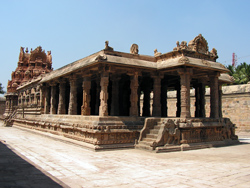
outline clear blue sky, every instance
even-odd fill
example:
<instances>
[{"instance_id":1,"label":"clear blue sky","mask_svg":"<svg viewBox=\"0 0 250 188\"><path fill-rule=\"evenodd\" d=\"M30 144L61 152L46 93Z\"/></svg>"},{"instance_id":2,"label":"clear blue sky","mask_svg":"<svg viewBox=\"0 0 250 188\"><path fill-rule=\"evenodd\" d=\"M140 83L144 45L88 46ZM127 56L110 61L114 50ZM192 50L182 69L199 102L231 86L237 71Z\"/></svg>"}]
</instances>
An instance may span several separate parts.
<instances>
[{"instance_id":1,"label":"clear blue sky","mask_svg":"<svg viewBox=\"0 0 250 188\"><path fill-rule=\"evenodd\" d=\"M29 0L0 0L0 22L1 26L0 33L0 81L6 90L8 80L11 79L11 72L16 69L21 46L35 49L40 44L44 50L52 50L53 66L55 70L67 64L101 50L104 48L104 42L108 40L111 47L118 51L128 52L132 43L137 43L139 46L139 54L152 55L155 48L160 52L165 53L171 51L176 45L176 41L186 41L188 42L201 33L208 42L210 51L214 46L218 52L219 58L217 61L226 65L231 64L232 53L235 52L239 58L237 62L250 62L250 25L249 0L201 0L197 1L191 0L180 0L176 1L170 0L87 0L89 1L82 0Z\"/></svg>"}]
</instances>

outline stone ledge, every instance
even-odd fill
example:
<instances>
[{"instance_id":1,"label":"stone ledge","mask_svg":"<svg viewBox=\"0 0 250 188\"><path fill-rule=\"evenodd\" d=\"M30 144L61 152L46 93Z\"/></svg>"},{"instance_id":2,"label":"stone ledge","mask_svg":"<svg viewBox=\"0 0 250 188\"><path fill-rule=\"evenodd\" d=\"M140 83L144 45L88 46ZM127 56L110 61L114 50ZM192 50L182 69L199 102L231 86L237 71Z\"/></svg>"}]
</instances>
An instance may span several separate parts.
<instances>
[{"instance_id":1,"label":"stone ledge","mask_svg":"<svg viewBox=\"0 0 250 188\"><path fill-rule=\"evenodd\" d=\"M170 145L162 147L157 147L155 150L156 153L166 152L183 151L195 150L199 149L203 149L215 147L220 147L234 145L240 144L242 143L237 140L234 140L229 139L222 141L204 142L200 143L182 144L178 146L172 146Z\"/></svg>"}]
</instances>

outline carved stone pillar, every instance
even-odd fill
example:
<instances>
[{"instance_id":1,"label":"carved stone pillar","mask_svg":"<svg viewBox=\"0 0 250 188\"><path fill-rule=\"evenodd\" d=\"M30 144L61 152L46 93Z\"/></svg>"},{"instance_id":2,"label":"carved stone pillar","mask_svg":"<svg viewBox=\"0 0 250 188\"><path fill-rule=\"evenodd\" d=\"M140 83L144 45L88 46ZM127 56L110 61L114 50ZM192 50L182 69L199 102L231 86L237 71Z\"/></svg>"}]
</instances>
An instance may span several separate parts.
<instances>
[{"instance_id":1,"label":"carved stone pillar","mask_svg":"<svg viewBox=\"0 0 250 188\"><path fill-rule=\"evenodd\" d=\"M40 85L40 104L37 105L41 107L41 113L44 114L45 99L45 87L42 85Z\"/></svg>"},{"instance_id":2,"label":"carved stone pillar","mask_svg":"<svg viewBox=\"0 0 250 188\"><path fill-rule=\"evenodd\" d=\"M36 105L37 107L40 106L40 93L39 91L36 95Z\"/></svg>"},{"instance_id":3,"label":"carved stone pillar","mask_svg":"<svg viewBox=\"0 0 250 188\"><path fill-rule=\"evenodd\" d=\"M50 90L50 86L48 86L46 87L45 100L44 113L47 114L49 114L50 110L50 92L49 94Z\"/></svg>"},{"instance_id":4,"label":"carved stone pillar","mask_svg":"<svg viewBox=\"0 0 250 188\"><path fill-rule=\"evenodd\" d=\"M153 93L153 109L152 116L157 117L155 116L160 117L161 115L161 77L157 76L152 77L154 78Z\"/></svg>"},{"instance_id":5,"label":"carved stone pillar","mask_svg":"<svg viewBox=\"0 0 250 188\"><path fill-rule=\"evenodd\" d=\"M192 69L185 68L187 69L178 69L178 72L180 76L181 95L181 113L180 117L183 118L187 118L191 117L190 112L190 83L191 79Z\"/></svg>"},{"instance_id":6,"label":"carved stone pillar","mask_svg":"<svg viewBox=\"0 0 250 188\"><path fill-rule=\"evenodd\" d=\"M100 83L101 88L100 95L100 103L99 112L99 116L108 116L108 90L109 78L109 74L105 72L106 73L102 73Z\"/></svg>"},{"instance_id":7,"label":"carved stone pillar","mask_svg":"<svg viewBox=\"0 0 250 188\"><path fill-rule=\"evenodd\" d=\"M10 99L10 105L11 113L13 110L13 105L14 107L13 102L13 96L11 96Z\"/></svg>"},{"instance_id":8,"label":"carved stone pillar","mask_svg":"<svg viewBox=\"0 0 250 188\"><path fill-rule=\"evenodd\" d=\"M91 83L91 79L88 77L84 77L82 85L83 91L83 103L81 109L81 115L90 115L91 113L90 101L91 97L90 95Z\"/></svg>"},{"instance_id":9,"label":"carved stone pillar","mask_svg":"<svg viewBox=\"0 0 250 188\"><path fill-rule=\"evenodd\" d=\"M222 92L222 86L223 85L219 84L219 117L222 118L223 118L222 107L222 97L223 93Z\"/></svg>"},{"instance_id":10,"label":"carved stone pillar","mask_svg":"<svg viewBox=\"0 0 250 188\"><path fill-rule=\"evenodd\" d=\"M138 80L138 72L135 72L133 76L131 77L130 88L131 89L130 100L131 105L130 108L130 116L138 116L138 85L139 87Z\"/></svg>"},{"instance_id":11,"label":"carved stone pillar","mask_svg":"<svg viewBox=\"0 0 250 188\"><path fill-rule=\"evenodd\" d=\"M219 73L214 73L216 74L209 75L210 83L210 118L219 118L219 90L218 81Z\"/></svg>"},{"instance_id":12,"label":"carved stone pillar","mask_svg":"<svg viewBox=\"0 0 250 188\"><path fill-rule=\"evenodd\" d=\"M56 83L52 83L50 84L51 86L51 96L50 101L51 99L50 105L51 103L50 110L50 114L56 114L57 110L56 112L56 86L57 88Z\"/></svg>"},{"instance_id":13,"label":"carved stone pillar","mask_svg":"<svg viewBox=\"0 0 250 188\"><path fill-rule=\"evenodd\" d=\"M26 106L25 105L25 96L23 92L22 94L22 107Z\"/></svg>"},{"instance_id":14,"label":"carved stone pillar","mask_svg":"<svg viewBox=\"0 0 250 188\"><path fill-rule=\"evenodd\" d=\"M98 115L99 113L100 99L100 79L99 76L96 80L96 98L95 102L96 100L95 105L95 115Z\"/></svg>"},{"instance_id":15,"label":"carved stone pillar","mask_svg":"<svg viewBox=\"0 0 250 188\"><path fill-rule=\"evenodd\" d=\"M118 116L119 114L119 83L120 77L116 75L111 77L112 81L112 95L111 108L110 115L114 116Z\"/></svg>"},{"instance_id":16,"label":"carved stone pillar","mask_svg":"<svg viewBox=\"0 0 250 188\"><path fill-rule=\"evenodd\" d=\"M61 114L66 114L66 106L65 102L66 92L66 81L64 80L60 80L59 89L59 99L58 108L58 112L56 113Z\"/></svg>"},{"instance_id":17,"label":"carved stone pillar","mask_svg":"<svg viewBox=\"0 0 250 188\"><path fill-rule=\"evenodd\" d=\"M69 79L70 83L70 96L69 103L68 114L71 115L77 115L77 80L76 76L73 76Z\"/></svg>"}]
</instances>

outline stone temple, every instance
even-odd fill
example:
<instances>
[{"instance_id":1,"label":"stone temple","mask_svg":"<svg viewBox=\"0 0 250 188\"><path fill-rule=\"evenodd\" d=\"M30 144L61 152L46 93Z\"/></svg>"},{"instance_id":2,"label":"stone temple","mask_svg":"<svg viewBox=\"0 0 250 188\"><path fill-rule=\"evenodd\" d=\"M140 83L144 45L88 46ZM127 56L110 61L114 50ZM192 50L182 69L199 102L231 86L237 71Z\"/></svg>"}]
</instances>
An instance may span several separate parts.
<instances>
[{"instance_id":1,"label":"stone temple","mask_svg":"<svg viewBox=\"0 0 250 188\"><path fill-rule=\"evenodd\" d=\"M46 54L40 46L29 54L21 49L18 64L17 70L12 73L12 79L9 83L6 103L5 120L6 125L15 125L56 134L88 143L88 147L96 150L104 149L134 147L158 152L177 151L234 144L238 142L238 138L235 134L235 125L227 118L223 118L221 108L222 84L232 82L231 77L227 74L228 70L221 64L215 61L218 57L215 47L209 52L207 40L200 34L188 43L184 41L176 43L176 47L170 52L162 54L155 49L154 56L141 55L137 44L131 44L130 53L119 52L110 47L108 41L105 42L105 49L53 71L51 67L52 59L50 51ZM176 113L175 117L168 117L168 110L173 107L167 105L167 92L175 90L177 94ZM205 116L205 90L206 86L210 87L210 117ZM190 88L195 89L195 115L191 118L190 107Z\"/></svg>"}]
</instances>

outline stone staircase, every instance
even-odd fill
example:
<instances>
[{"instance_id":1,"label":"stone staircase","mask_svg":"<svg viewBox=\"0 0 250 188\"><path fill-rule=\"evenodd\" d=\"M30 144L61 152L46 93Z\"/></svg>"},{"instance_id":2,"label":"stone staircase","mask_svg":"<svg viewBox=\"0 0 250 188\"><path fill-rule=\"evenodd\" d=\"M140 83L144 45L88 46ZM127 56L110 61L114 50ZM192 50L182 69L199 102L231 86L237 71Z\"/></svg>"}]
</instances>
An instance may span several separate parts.
<instances>
[{"instance_id":1,"label":"stone staircase","mask_svg":"<svg viewBox=\"0 0 250 188\"><path fill-rule=\"evenodd\" d=\"M5 118L4 122L5 126L12 126L13 124L13 119L15 116L17 112L17 108L15 108L13 112L8 116Z\"/></svg>"},{"instance_id":2,"label":"stone staircase","mask_svg":"<svg viewBox=\"0 0 250 188\"><path fill-rule=\"evenodd\" d=\"M161 126L160 126L162 122L160 121L155 121L151 127L147 130L146 129L146 133L144 137L143 135L141 138L141 141L139 138L138 144L135 145L135 148L140 149L150 150L153 151L154 149L154 147L152 145L154 141L156 141Z\"/></svg>"},{"instance_id":3,"label":"stone staircase","mask_svg":"<svg viewBox=\"0 0 250 188\"><path fill-rule=\"evenodd\" d=\"M179 122L178 119L168 118L146 118L144 126L140 133L140 136L137 143L135 144L135 148L157 152L164 152L181 151L180 140L180 131L178 127L177 122Z\"/></svg>"}]
</instances>

